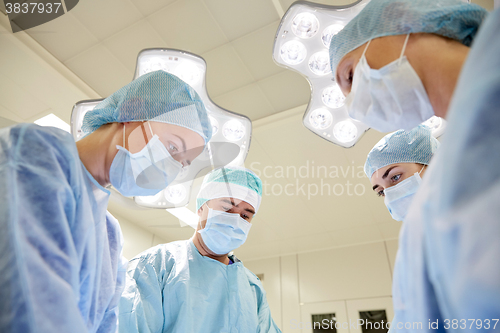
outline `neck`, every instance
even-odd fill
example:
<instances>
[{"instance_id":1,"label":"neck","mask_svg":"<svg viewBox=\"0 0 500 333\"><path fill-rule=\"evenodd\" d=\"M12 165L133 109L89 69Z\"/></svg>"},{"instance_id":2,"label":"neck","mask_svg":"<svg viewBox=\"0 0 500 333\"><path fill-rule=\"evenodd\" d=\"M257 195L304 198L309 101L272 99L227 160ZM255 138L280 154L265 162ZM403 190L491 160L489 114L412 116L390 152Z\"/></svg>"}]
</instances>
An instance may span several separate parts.
<instances>
[{"instance_id":1,"label":"neck","mask_svg":"<svg viewBox=\"0 0 500 333\"><path fill-rule=\"evenodd\" d=\"M87 170L101 186L105 187L109 185L109 172L112 161L117 152L116 145L121 138L121 131L117 131L119 124L117 123L106 125L104 125L76 143L77 149L81 160Z\"/></svg>"},{"instance_id":2,"label":"neck","mask_svg":"<svg viewBox=\"0 0 500 333\"><path fill-rule=\"evenodd\" d=\"M219 255L212 253L204 243L200 235L197 231L199 230L199 226L195 232L192 238L194 244L197 249L201 255L218 261L226 265L229 265L229 259L227 254L221 255Z\"/></svg>"},{"instance_id":3,"label":"neck","mask_svg":"<svg viewBox=\"0 0 500 333\"><path fill-rule=\"evenodd\" d=\"M419 40L411 46L415 49L411 52L416 56L416 64L415 69L421 78L436 116L446 118L448 108L456 86L461 70L469 52L469 48L459 42L430 34L421 34Z\"/></svg>"}]
</instances>

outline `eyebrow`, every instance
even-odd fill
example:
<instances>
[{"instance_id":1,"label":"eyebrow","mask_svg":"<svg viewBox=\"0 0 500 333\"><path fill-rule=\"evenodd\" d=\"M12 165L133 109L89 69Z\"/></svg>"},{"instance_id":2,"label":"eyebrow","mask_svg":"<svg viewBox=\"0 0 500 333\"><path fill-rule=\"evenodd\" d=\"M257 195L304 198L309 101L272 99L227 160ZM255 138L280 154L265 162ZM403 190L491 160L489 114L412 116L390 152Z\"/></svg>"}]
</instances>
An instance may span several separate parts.
<instances>
[{"instance_id":1,"label":"eyebrow","mask_svg":"<svg viewBox=\"0 0 500 333\"><path fill-rule=\"evenodd\" d=\"M385 180L392 169L396 168L398 166L394 166L390 168L386 170L386 171L382 177L382 179L384 179ZM374 190L380 186L380 185L377 184L373 186L372 190Z\"/></svg>"},{"instance_id":2,"label":"eyebrow","mask_svg":"<svg viewBox=\"0 0 500 333\"><path fill-rule=\"evenodd\" d=\"M174 136L175 136L180 139L181 143L182 143L182 147L183 153L186 153L186 146L185 142L183 138L179 136L174 134Z\"/></svg>"},{"instance_id":3,"label":"eyebrow","mask_svg":"<svg viewBox=\"0 0 500 333\"><path fill-rule=\"evenodd\" d=\"M230 204L235 207L237 207L237 205L235 205L234 201L226 199L224 199L220 200L226 203ZM248 208L244 208L244 210L250 213L255 214L255 211L252 209Z\"/></svg>"}]
</instances>

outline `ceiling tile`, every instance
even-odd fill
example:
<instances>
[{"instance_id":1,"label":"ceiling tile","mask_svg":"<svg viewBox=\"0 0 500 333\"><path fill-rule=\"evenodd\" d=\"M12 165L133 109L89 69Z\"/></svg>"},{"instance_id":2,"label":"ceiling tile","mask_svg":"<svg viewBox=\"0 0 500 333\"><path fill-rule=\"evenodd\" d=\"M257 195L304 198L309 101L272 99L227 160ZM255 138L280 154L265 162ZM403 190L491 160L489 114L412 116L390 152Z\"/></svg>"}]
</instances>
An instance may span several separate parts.
<instances>
[{"instance_id":1,"label":"ceiling tile","mask_svg":"<svg viewBox=\"0 0 500 333\"><path fill-rule=\"evenodd\" d=\"M138 21L143 17L136 7L128 0L88 0L84 1L81 1L71 12L80 22L86 26L89 31L101 41L124 29Z\"/></svg>"},{"instance_id":2,"label":"ceiling tile","mask_svg":"<svg viewBox=\"0 0 500 333\"><path fill-rule=\"evenodd\" d=\"M236 1L204 0L211 13L227 37L232 40L245 35L280 19L271 1L267 0Z\"/></svg>"},{"instance_id":3,"label":"ceiling tile","mask_svg":"<svg viewBox=\"0 0 500 333\"><path fill-rule=\"evenodd\" d=\"M39 26L29 29L26 32L59 60L63 62L91 47L98 43L98 39L89 32L82 23L81 23L70 13L61 16L56 19Z\"/></svg>"},{"instance_id":4,"label":"ceiling tile","mask_svg":"<svg viewBox=\"0 0 500 333\"><path fill-rule=\"evenodd\" d=\"M272 55L275 35L280 21L277 21L265 27L232 42L233 45L238 54L256 80L260 80L283 71L286 70L282 67L279 67L273 60Z\"/></svg>"},{"instance_id":5,"label":"ceiling tile","mask_svg":"<svg viewBox=\"0 0 500 333\"><path fill-rule=\"evenodd\" d=\"M108 49L101 44L99 44L93 47L64 63L77 75L98 93L103 97L107 97L131 81L133 77L133 70L125 68L111 53Z\"/></svg>"},{"instance_id":6,"label":"ceiling tile","mask_svg":"<svg viewBox=\"0 0 500 333\"><path fill-rule=\"evenodd\" d=\"M6 77L2 75L2 79L0 81L0 105L12 112L24 120L28 119L50 108L49 106L37 99L23 88Z\"/></svg>"},{"instance_id":7,"label":"ceiling tile","mask_svg":"<svg viewBox=\"0 0 500 333\"><path fill-rule=\"evenodd\" d=\"M111 52L111 53L123 63L128 70L135 71L137 57L140 51L147 48L167 48L166 44L146 20L142 20L137 23L105 40L103 43Z\"/></svg>"},{"instance_id":8,"label":"ceiling tile","mask_svg":"<svg viewBox=\"0 0 500 333\"><path fill-rule=\"evenodd\" d=\"M273 106L276 111L283 111L291 109L295 107L303 105L309 102L311 92L309 83L304 77L299 74L289 70L287 70L260 81L257 82Z\"/></svg>"},{"instance_id":9,"label":"ceiling tile","mask_svg":"<svg viewBox=\"0 0 500 333\"><path fill-rule=\"evenodd\" d=\"M213 18L208 10L200 0L180 0L147 17L148 20L170 47L187 51L198 54L211 50L227 42L227 39Z\"/></svg>"},{"instance_id":10,"label":"ceiling tile","mask_svg":"<svg viewBox=\"0 0 500 333\"><path fill-rule=\"evenodd\" d=\"M147 16L154 13L158 11L164 7L176 1L177 0L131 0L132 2L139 11L145 16Z\"/></svg>"},{"instance_id":11,"label":"ceiling tile","mask_svg":"<svg viewBox=\"0 0 500 333\"><path fill-rule=\"evenodd\" d=\"M207 64L207 88L210 96L215 97L244 86L251 83L253 80L248 70L238 56L234 48L230 44L226 44L202 55Z\"/></svg>"},{"instance_id":12,"label":"ceiling tile","mask_svg":"<svg viewBox=\"0 0 500 333\"><path fill-rule=\"evenodd\" d=\"M262 92L257 84L251 84L214 98L215 103L228 110L248 116L253 121L270 115L276 113L270 103Z\"/></svg>"}]
</instances>

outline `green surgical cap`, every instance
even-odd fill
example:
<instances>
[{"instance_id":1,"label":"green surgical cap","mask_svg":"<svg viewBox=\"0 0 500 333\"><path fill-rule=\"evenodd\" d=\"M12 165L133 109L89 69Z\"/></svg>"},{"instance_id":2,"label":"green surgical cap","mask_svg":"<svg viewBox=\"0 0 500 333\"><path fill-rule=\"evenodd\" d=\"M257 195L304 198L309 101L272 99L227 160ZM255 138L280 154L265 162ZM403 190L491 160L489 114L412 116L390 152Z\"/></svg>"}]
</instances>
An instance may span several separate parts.
<instances>
[{"instance_id":1,"label":"green surgical cap","mask_svg":"<svg viewBox=\"0 0 500 333\"><path fill-rule=\"evenodd\" d=\"M478 29L488 13L484 8L474 4L466 4L459 0L371 0L361 12L346 25L344 29L333 37L330 46L330 62L333 74L335 77L337 67L341 59L348 53L375 38L394 35L404 35L412 33L432 33L456 40L469 47L477 33Z\"/></svg>"},{"instance_id":2,"label":"green surgical cap","mask_svg":"<svg viewBox=\"0 0 500 333\"><path fill-rule=\"evenodd\" d=\"M205 203L210 200L217 198L228 197L235 198L246 202L253 206L256 212L260 206L262 195L262 182L258 176L247 168L228 166L223 168L217 169L205 176L199 193L197 199L197 210Z\"/></svg>"},{"instance_id":3,"label":"green surgical cap","mask_svg":"<svg viewBox=\"0 0 500 333\"><path fill-rule=\"evenodd\" d=\"M160 70L141 76L103 100L93 110L86 113L84 117L82 129L85 135L94 131L104 124L116 122L153 121L176 125L187 128L201 135L206 144L212 137L212 128L207 111L201 99L194 89L176 76Z\"/></svg>"},{"instance_id":4,"label":"green surgical cap","mask_svg":"<svg viewBox=\"0 0 500 333\"><path fill-rule=\"evenodd\" d=\"M439 146L438 140L432 136L431 130L424 125L420 125L410 131L399 130L387 135L378 142L368 154L364 169L366 175L371 178L374 172L388 165L399 163L416 163L425 165L429 164L432 157Z\"/></svg>"}]
</instances>

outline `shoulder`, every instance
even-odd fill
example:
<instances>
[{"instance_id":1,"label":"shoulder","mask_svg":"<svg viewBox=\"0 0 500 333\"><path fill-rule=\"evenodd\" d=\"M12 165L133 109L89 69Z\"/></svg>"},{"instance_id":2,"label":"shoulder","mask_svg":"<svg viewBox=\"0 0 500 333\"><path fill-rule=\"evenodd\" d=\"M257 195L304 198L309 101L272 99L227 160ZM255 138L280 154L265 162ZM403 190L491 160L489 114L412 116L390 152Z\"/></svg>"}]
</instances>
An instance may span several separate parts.
<instances>
[{"instance_id":1,"label":"shoulder","mask_svg":"<svg viewBox=\"0 0 500 333\"><path fill-rule=\"evenodd\" d=\"M185 257L187 252L189 248L189 241L176 241L170 243L160 244L144 251L130 261L132 263L145 265L149 264L158 267L162 267L171 265L180 257Z\"/></svg>"},{"instance_id":2,"label":"shoulder","mask_svg":"<svg viewBox=\"0 0 500 333\"><path fill-rule=\"evenodd\" d=\"M8 154L10 159L14 161L32 163L42 160L47 162L47 159L54 158L60 160L74 160L74 157L78 157L78 152L73 138L69 133L53 127L44 127L33 124L22 123L9 127L0 130L0 147L3 154Z\"/></svg>"}]
</instances>

